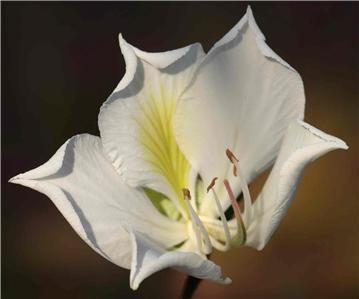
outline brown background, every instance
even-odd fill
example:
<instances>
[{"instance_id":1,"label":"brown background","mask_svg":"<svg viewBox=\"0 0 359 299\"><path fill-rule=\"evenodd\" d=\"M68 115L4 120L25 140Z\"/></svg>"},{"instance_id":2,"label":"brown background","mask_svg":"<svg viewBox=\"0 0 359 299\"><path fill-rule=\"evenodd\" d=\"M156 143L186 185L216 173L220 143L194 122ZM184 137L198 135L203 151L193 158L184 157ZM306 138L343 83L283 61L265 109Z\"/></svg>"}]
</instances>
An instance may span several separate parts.
<instances>
[{"instance_id":1,"label":"brown background","mask_svg":"<svg viewBox=\"0 0 359 299\"><path fill-rule=\"evenodd\" d=\"M247 3L10 3L2 3L2 250L2 294L4 298L177 298L186 276L172 270L166 270L147 279L136 293L129 289L129 272L113 265L92 251L74 232L61 215L45 196L29 189L7 183L9 177L44 163L67 138L75 134L87 132L98 135L97 122L98 109L124 73L124 65L117 42L117 34L121 31L127 40L142 49L152 51L168 50L199 41L207 50L243 16ZM208 282L203 282L194 298L340 298L359 297L359 241L358 136L359 130L358 67L358 3L251 3L255 16L271 47L302 74L307 98L305 120L327 132L343 138L350 146L350 150L332 152L308 167L298 188L296 198L283 222L265 249L261 253L247 248L234 249L227 253L214 253L213 258L234 281L231 286L222 286ZM264 179L263 175L251 188L256 194Z\"/></svg>"}]
</instances>

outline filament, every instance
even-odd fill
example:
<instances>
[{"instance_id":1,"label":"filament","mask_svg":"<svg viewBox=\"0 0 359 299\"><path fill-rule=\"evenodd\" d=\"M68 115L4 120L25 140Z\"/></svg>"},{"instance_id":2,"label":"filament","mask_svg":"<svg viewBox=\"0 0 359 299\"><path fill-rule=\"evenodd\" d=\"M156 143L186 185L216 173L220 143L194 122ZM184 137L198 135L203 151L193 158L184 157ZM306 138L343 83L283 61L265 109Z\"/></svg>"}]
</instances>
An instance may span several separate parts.
<instances>
[{"instance_id":1,"label":"filament","mask_svg":"<svg viewBox=\"0 0 359 299\"><path fill-rule=\"evenodd\" d=\"M251 210L252 202L250 194L247 183L245 179L245 177L239 165L239 161L229 149L226 149L226 154L230 161L233 165L233 172L234 176L239 177L240 184L244 199L244 218L247 222L251 217Z\"/></svg>"},{"instance_id":2,"label":"filament","mask_svg":"<svg viewBox=\"0 0 359 299\"><path fill-rule=\"evenodd\" d=\"M183 189L183 193L185 201L189 210L192 222L192 227L195 233L197 245L200 252L202 252L206 255L210 254L212 251L212 245L208 234L202 222L194 210L190 202L191 197L190 192L188 189ZM200 236L201 233L204 239L204 249L203 251L202 244L201 234Z\"/></svg>"},{"instance_id":3,"label":"filament","mask_svg":"<svg viewBox=\"0 0 359 299\"><path fill-rule=\"evenodd\" d=\"M225 245L223 249L224 250L228 250L230 247L230 234L229 230L228 223L221 205L216 192L214 189L215 182L217 179L217 177L215 177L207 188L207 193L211 190L216 203L217 208L220 215L220 216L223 226L225 238Z\"/></svg>"},{"instance_id":4,"label":"filament","mask_svg":"<svg viewBox=\"0 0 359 299\"><path fill-rule=\"evenodd\" d=\"M233 208L235 216L237 219L241 219L241 214L239 206L234 195L231 187L228 180L226 178L223 182L224 184Z\"/></svg>"},{"instance_id":5,"label":"filament","mask_svg":"<svg viewBox=\"0 0 359 299\"><path fill-rule=\"evenodd\" d=\"M226 178L223 182L224 184L230 200L231 202L232 207L234 211L235 217L237 221L237 240L238 245L240 245L244 244L246 238L246 234L243 221L241 215L240 209L232 190L232 189L227 179Z\"/></svg>"}]
</instances>

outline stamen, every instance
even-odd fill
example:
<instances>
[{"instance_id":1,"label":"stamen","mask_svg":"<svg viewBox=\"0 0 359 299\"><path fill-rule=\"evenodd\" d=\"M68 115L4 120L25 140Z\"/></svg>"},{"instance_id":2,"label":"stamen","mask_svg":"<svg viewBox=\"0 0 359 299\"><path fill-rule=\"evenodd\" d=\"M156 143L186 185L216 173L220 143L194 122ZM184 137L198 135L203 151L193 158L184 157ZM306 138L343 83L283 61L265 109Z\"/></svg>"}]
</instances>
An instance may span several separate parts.
<instances>
[{"instance_id":1,"label":"stamen","mask_svg":"<svg viewBox=\"0 0 359 299\"><path fill-rule=\"evenodd\" d=\"M192 222L192 226L196 236L197 245L200 252L202 252L207 255L211 253L212 251L212 245L210 241L209 236L202 222L194 210L192 206L189 201L191 198L190 192L188 189L182 188L185 201L189 210ZM205 247L203 251L202 249L202 241L200 235L201 232L202 234Z\"/></svg>"},{"instance_id":2,"label":"stamen","mask_svg":"<svg viewBox=\"0 0 359 299\"><path fill-rule=\"evenodd\" d=\"M184 188L182 189L183 193L184 199L190 212L190 216L192 221L192 227L196 237L196 241L199 252L202 252L202 244L200 236L200 232L198 229L197 225L194 220L194 215L193 217L194 212L189 201L190 199L191 201L191 196L189 190Z\"/></svg>"},{"instance_id":3,"label":"stamen","mask_svg":"<svg viewBox=\"0 0 359 299\"><path fill-rule=\"evenodd\" d=\"M207 188L207 193L211 190L217 206L218 211L220 214L220 216L223 226L225 238L226 241L223 250L228 250L230 247L230 234L227 220L225 216L224 212L222 208L215 190L214 189L215 183L218 178L216 176L211 182Z\"/></svg>"},{"instance_id":4,"label":"stamen","mask_svg":"<svg viewBox=\"0 0 359 299\"><path fill-rule=\"evenodd\" d=\"M245 235L245 230L243 221L241 215L240 209L232 190L232 189L227 179L226 178L223 182L224 184L230 200L231 202L232 207L234 211L235 217L237 221L237 236L239 245L242 245L245 241L246 236Z\"/></svg>"},{"instance_id":5,"label":"stamen","mask_svg":"<svg viewBox=\"0 0 359 299\"><path fill-rule=\"evenodd\" d=\"M233 208L235 215L235 217L239 219L241 218L241 214L239 206L234 195L231 187L228 180L226 178L223 182L224 184Z\"/></svg>"},{"instance_id":6,"label":"stamen","mask_svg":"<svg viewBox=\"0 0 359 299\"><path fill-rule=\"evenodd\" d=\"M247 222L251 217L251 210L252 202L250 194L247 183L245 179L245 177L239 165L239 161L232 152L228 149L227 148L226 153L226 154L228 158L233 165L233 172L234 176L239 177L241 189L242 189L244 200L244 218ZM238 176L237 174L238 171Z\"/></svg>"},{"instance_id":7,"label":"stamen","mask_svg":"<svg viewBox=\"0 0 359 299\"><path fill-rule=\"evenodd\" d=\"M228 149L226 149L226 154L228 158L233 165L233 175L236 176L237 176L237 167L236 163L238 164L239 161L232 152Z\"/></svg>"}]
</instances>

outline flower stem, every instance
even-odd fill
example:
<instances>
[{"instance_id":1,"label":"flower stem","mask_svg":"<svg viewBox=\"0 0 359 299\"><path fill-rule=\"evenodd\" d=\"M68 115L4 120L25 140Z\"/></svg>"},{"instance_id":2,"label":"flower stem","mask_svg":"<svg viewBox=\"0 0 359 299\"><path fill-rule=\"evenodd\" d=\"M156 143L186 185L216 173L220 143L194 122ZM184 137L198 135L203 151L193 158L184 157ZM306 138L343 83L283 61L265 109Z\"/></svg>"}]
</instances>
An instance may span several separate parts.
<instances>
[{"instance_id":1,"label":"flower stem","mask_svg":"<svg viewBox=\"0 0 359 299\"><path fill-rule=\"evenodd\" d=\"M184 287L181 295L181 299L191 299L195 291L199 285L202 280L191 276L188 276L184 285Z\"/></svg>"}]
</instances>

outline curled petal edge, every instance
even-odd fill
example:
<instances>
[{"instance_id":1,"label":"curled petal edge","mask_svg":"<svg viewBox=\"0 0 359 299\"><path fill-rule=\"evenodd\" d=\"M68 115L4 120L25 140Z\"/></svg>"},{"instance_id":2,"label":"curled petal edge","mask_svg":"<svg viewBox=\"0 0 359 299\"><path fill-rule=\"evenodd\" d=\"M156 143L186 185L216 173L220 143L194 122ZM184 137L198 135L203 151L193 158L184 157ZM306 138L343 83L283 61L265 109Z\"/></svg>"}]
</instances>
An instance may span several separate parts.
<instances>
[{"instance_id":1,"label":"curled petal edge","mask_svg":"<svg viewBox=\"0 0 359 299\"><path fill-rule=\"evenodd\" d=\"M348 149L346 143L340 139L325 133L314 127L302 121L297 121L290 125L284 139L279 155L262 191L252 206L253 212L253 218L246 224L247 228L247 240L246 245L254 248L258 250L262 250L271 237L286 213L293 199L296 188L305 166L318 158L328 152L337 149Z\"/></svg>"},{"instance_id":2,"label":"curled petal edge","mask_svg":"<svg viewBox=\"0 0 359 299\"><path fill-rule=\"evenodd\" d=\"M207 279L222 284L231 284L231 279L227 277L223 277L220 267L211 261L208 260L195 253L172 251L166 251L141 234L132 231L131 236L133 252L132 258L130 278L130 286L133 290L137 290L142 281L154 273L169 267L200 279Z\"/></svg>"},{"instance_id":3,"label":"curled petal edge","mask_svg":"<svg viewBox=\"0 0 359 299\"><path fill-rule=\"evenodd\" d=\"M102 256L117 265L129 269L131 261L131 243L128 231L134 229L146 235L153 235L153 239L164 247L171 247L187 238L185 225L170 220L158 212L142 193L125 185L103 152L100 138L87 134L81 134L73 137L63 144L49 160L37 168L16 176L9 180L12 183L19 184L33 189L46 195L54 204L82 239L93 249Z\"/></svg>"}]
</instances>

